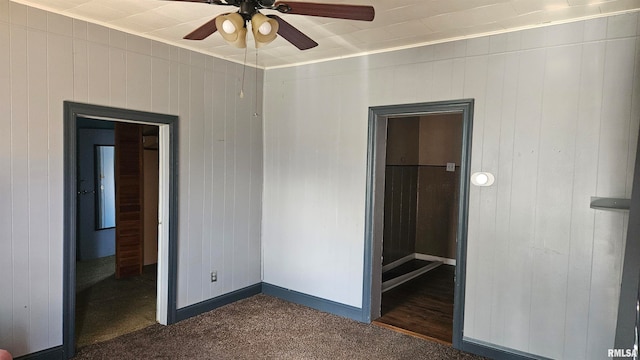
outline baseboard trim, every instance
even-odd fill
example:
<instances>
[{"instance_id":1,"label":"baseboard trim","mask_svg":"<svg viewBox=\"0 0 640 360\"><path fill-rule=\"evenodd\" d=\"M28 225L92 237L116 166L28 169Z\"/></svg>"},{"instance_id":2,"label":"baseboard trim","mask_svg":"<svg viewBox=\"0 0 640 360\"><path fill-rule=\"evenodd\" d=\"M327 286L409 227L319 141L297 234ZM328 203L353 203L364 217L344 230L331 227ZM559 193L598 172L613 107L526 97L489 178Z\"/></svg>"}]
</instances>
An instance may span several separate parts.
<instances>
[{"instance_id":1,"label":"baseboard trim","mask_svg":"<svg viewBox=\"0 0 640 360\"><path fill-rule=\"evenodd\" d=\"M63 346L62 345L47 349L37 352L24 355L19 357L15 357L14 360L64 360L64 353Z\"/></svg>"},{"instance_id":2,"label":"baseboard trim","mask_svg":"<svg viewBox=\"0 0 640 360\"><path fill-rule=\"evenodd\" d=\"M176 319L178 322L200 314L213 310L217 308L261 293L262 291L262 283L258 283L232 292L185 307L177 310Z\"/></svg>"},{"instance_id":3,"label":"baseboard trim","mask_svg":"<svg viewBox=\"0 0 640 360\"><path fill-rule=\"evenodd\" d=\"M407 262L415 259L429 261L439 261L446 265L451 265L456 266L456 259L447 258L431 255L419 253L411 253L382 267L382 273L397 267Z\"/></svg>"},{"instance_id":4,"label":"baseboard trim","mask_svg":"<svg viewBox=\"0 0 640 360\"><path fill-rule=\"evenodd\" d=\"M262 293L269 295L291 302L313 308L317 310L352 319L363 323L363 313L362 309L306 294L267 283L262 283Z\"/></svg>"},{"instance_id":5,"label":"baseboard trim","mask_svg":"<svg viewBox=\"0 0 640 360\"><path fill-rule=\"evenodd\" d=\"M478 355L497 360L551 360L551 359L512 349L485 342L480 340L472 339L464 337L462 341L462 346L461 350Z\"/></svg>"},{"instance_id":6,"label":"baseboard trim","mask_svg":"<svg viewBox=\"0 0 640 360\"><path fill-rule=\"evenodd\" d=\"M428 272L433 270L443 264L441 261L434 261L423 267L413 271L389 280L382 282L382 291L383 293L390 290L411 280Z\"/></svg>"},{"instance_id":7,"label":"baseboard trim","mask_svg":"<svg viewBox=\"0 0 640 360\"><path fill-rule=\"evenodd\" d=\"M405 263L414 259L416 259L416 253L412 253L410 254L405 256L386 265L382 266L382 271L383 273L387 271L397 267Z\"/></svg>"},{"instance_id":8,"label":"baseboard trim","mask_svg":"<svg viewBox=\"0 0 640 360\"><path fill-rule=\"evenodd\" d=\"M415 259L429 261L441 261L443 264L456 266L456 259L453 259L447 258L431 255L418 253L414 253Z\"/></svg>"}]
</instances>

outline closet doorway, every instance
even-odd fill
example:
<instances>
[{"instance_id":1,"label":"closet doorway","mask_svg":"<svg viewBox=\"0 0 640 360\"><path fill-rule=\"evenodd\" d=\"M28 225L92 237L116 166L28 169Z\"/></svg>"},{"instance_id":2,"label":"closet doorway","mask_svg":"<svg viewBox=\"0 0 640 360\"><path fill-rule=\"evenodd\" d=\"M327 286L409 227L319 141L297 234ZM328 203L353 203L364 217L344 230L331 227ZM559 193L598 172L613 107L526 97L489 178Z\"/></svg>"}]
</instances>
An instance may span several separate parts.
<instances>
[{"instance_id":1,"label":"closet doorway","mask_svg":"<svg viewBox=\"0 0 640 360\"><path fill-rule=\"evenodd\" d=\"M384 208L384 219L381 317L375 320L377 324L393 328L446 344L451 344L453 323L454 283L456 259L456 239L459 207L460 169L462 146L462 113L437 113L419 116L399 117L389 117L387 125Z\"/></svg>"},{"instance_id":2,"label":"closet doorway","mask_svg":"<svg viewBox=\"0 0 640 360\"><path fill-rule=\"evenodd\" d=\"M367 206L364 308L370 311L370 322L423 338L460 347L463 328L469 174L473 100L467 100L379 107L370 109L369 126L369 146Z\"/></svg>"}]
</instances>

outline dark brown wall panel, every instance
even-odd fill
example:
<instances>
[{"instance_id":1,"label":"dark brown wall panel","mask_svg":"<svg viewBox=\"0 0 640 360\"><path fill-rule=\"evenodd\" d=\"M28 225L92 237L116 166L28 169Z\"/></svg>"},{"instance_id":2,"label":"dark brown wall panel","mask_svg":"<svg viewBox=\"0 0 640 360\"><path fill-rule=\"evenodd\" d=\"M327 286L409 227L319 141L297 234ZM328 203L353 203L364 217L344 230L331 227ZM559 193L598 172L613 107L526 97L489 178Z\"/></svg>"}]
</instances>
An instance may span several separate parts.
<instances>
[{"instance_id":1,"label":"dark brown wall panel","mask_svg":"<svg viewBox=\"0 0 640 360\"><path fill-rule=\"evenodd\" d=\"M431 255L454 259L456 258L456 233L458 214L458 200L459 168L454 172L447 172L445 167L437 166L420 166L418 172L417 226L416 231L416 252Z\"/></svg>"},{"instance_id":2,"label":"dark brown wall panel","mask_svg":"<svg viewBox=\"0 0 640 360\"><path fill-rule=\"evenodd\" d=\"M416 194L417 188L418 170L418 166L386 166L385 191L384 233L383 244L383 265L387 264L415 252L416 224L416 213L417 199Z\"/></svg>"}]
</instances>

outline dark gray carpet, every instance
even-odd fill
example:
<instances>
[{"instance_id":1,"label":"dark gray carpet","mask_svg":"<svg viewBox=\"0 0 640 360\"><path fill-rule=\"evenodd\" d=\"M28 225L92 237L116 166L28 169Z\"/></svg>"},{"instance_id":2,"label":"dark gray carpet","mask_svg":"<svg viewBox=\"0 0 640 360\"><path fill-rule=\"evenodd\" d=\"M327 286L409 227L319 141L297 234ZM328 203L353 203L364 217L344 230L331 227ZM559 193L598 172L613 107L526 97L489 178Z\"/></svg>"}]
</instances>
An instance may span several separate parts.
<instances>
[{"instance_id":1,"label":"dark gray carpet","mask_svg":"<svg viewBox=\"0 0 640 360\"><path fill-rule=\"evenodd\" d=\"M361 323L322 312L265 295L257 295L169 326L153 325L144 329L104 342L80 348L75 359L314 359L469 359L483 359L480 357L463 353L446 346L405 335L373 325Z\"/></svg>"}]
</instances>

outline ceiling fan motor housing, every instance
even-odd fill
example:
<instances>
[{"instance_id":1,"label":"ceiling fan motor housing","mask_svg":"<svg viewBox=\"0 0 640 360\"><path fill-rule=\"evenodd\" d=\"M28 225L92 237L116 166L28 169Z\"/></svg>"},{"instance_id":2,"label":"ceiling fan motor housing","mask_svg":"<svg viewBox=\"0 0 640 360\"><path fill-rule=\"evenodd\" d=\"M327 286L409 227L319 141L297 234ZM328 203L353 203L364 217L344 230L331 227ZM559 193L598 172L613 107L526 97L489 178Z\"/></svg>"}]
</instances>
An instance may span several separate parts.
<instances>
[{"instance_id":1,"label":"ceiling fan motor housing","mask_svg":"<svg viewBox=\"0 0 640 360\"><path fill-rule=\"evenodd\" d=\"M245 0L241 2L240 1L239 7L239 11L238 11L243 17L246 21L249 21L254 14L258 12L257 9L258 4L257 1L253 0Z\"/></svg>"}]
</instances>

